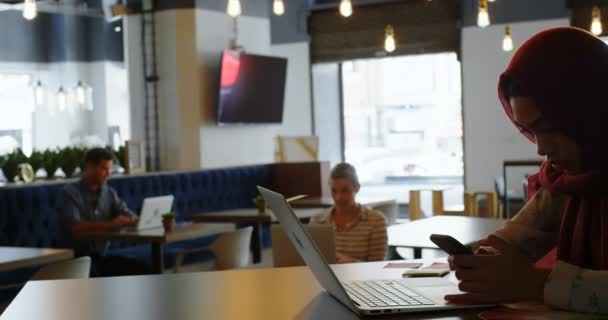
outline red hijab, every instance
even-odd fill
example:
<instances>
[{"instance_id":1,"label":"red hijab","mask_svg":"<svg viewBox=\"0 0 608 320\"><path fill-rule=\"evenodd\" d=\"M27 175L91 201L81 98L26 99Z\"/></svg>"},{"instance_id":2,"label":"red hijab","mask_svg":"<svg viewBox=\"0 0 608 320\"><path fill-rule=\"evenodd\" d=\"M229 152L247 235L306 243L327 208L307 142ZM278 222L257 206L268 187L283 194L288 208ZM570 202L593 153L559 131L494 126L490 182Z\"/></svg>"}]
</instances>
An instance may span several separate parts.
<instances>
[{"instance_id":1,"label":"red hijab","mask_svg":"<svg viewBox=\"0 0 608 320\"><path fill-rule=\"evenodd\" d=\"M540 108L542 117L576 142L581 148L584 172L577 174L569 174L555 169L545 161L538 173L530 177L529 186L532 194L541 187L554 194L567 196L557 249L557 259L585 268L599 270L608 270L608 133L608 46L595 36L581 29L565 27L546 30L536 35L524 43L514 55L509 66L501 76L498 90L500 100L508 116L513 120L513 112L507 96L509 81L516 81L519 92L514 94L532 98Z\"/></svg>"}]
</instances>

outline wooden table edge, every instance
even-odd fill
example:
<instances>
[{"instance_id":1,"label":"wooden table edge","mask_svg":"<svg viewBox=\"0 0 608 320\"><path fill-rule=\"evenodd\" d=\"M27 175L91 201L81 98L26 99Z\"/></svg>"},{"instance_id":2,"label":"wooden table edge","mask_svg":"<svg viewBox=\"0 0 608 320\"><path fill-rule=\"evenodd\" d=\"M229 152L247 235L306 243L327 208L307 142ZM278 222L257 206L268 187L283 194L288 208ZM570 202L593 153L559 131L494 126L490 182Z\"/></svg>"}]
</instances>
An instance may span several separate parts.
<instances>
[{"instance_id":1,"label":"wooden table edge","mask_svg":"<svg viewBox=\"0 0 608 320\"><path fill-rule=\"evenodd\" d=\"M73 250L69 249L52 249L55 250L59 250L55 254L38 257L33 257L17 261L0 264L0 272L9 271L21 268L40 265L67 260L74 258L74 254Z\"/></svg>"}]
</instances>

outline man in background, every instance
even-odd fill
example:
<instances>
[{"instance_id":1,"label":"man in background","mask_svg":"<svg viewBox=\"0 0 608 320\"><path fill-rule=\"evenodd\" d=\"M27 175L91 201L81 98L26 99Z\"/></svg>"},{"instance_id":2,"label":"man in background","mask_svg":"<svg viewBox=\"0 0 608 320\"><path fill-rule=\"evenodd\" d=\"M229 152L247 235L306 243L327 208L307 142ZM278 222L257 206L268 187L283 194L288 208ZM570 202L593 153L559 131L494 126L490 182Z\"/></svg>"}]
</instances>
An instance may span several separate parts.
<instances>
[{"instance_id":1,"label":"man in background","mask_svg":"<svg viewBox=\"0 0 608 320\"><path fill-rule=\"evenodd\" d=\"M76 235L93 232L106 231L137 224L137 217L118 196L115 190L106 183L110 175L113 159L113 155L110 150L102 148L96 148L88 151L85 156L85 169L82 177L79 181L66 185L62 191L59 203L60 220L67 237L71 242L77 256L89 256L93 259L91 275L96 277L103 276L114 276L144 274L152 273L150 267L144 262L126 257L115 255L106 255L109 244L109 241L80 241L74 239Z\"/></svg>"}]
</instances>

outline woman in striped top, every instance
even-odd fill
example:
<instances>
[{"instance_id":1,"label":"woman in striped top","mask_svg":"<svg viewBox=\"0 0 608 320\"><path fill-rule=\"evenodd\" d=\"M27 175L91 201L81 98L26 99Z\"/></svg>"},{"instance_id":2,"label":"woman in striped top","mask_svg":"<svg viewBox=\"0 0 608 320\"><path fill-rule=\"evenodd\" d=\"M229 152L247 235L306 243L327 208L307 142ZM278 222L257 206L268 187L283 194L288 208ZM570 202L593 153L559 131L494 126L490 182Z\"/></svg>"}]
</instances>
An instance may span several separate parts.
<instances>
[{"instance_id":1,"label":"woman in striped top","mask_svg":"<svg viewBox=\"0 0 608 320\"><path fill-rule=\"evenodd\" d=\"M356 202L355 197L360 188L355 168L347 163L341 163L332 169L330 177L330 187L335 206L320 215L313 218L311 223L332 224L336 231L336 254L338 263L343 263L367 261L379 261L385 258L387 250L387 240L386 221L382 214L362 206Z\"/></svg>"}]
</instances>

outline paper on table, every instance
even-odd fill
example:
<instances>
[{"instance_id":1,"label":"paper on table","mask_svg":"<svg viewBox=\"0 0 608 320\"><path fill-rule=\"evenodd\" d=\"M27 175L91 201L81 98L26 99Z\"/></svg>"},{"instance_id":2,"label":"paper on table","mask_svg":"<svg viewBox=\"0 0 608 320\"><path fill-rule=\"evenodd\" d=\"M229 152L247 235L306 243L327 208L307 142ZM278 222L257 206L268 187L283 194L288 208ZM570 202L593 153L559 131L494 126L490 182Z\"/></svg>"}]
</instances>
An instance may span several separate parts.
<instances>
[{"instance_id":1,"label":"paper on table","mask_svg":"<svg viewBox=\"0 0 608 320\"><path fill-rule=\"evenodd\" d=\"M384 268L411 268L415 269L420 267L421 265L422 267L422 263L394 263L392 262L385 265Z\"/></svg>"},{"instance_id":2,"label":"paper on table","mask_svg":"<svg viewBox=\"0 0 608 320\"><path fill-rule=\"evenodd\" d=\"M449 270L450 268L448 263L444 263L436 262L432 264L423 268L424 269L447 269Z\"/></svg>"}]
</instances>

